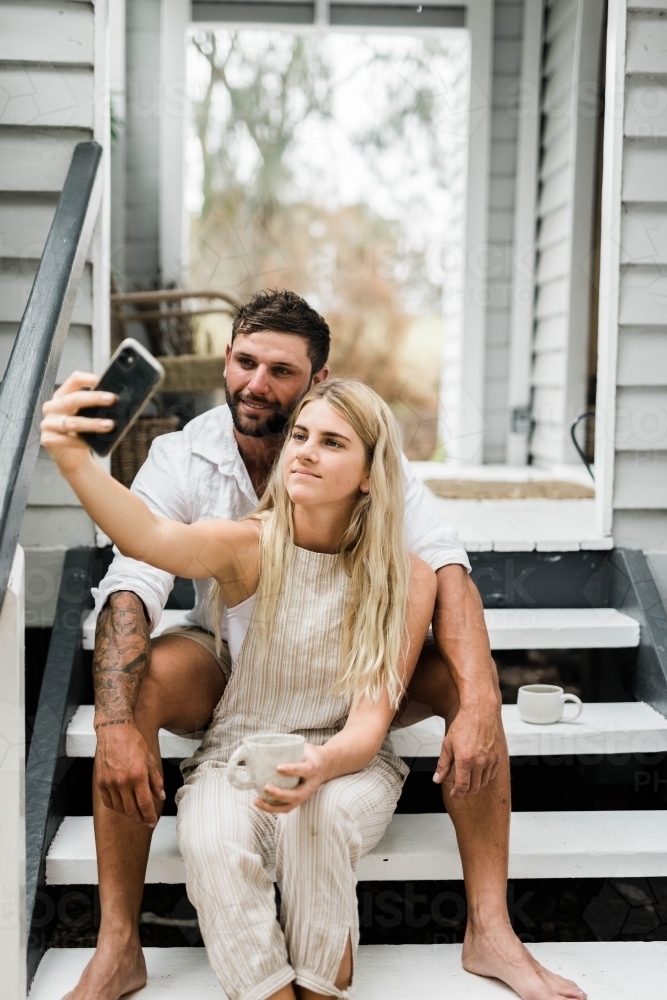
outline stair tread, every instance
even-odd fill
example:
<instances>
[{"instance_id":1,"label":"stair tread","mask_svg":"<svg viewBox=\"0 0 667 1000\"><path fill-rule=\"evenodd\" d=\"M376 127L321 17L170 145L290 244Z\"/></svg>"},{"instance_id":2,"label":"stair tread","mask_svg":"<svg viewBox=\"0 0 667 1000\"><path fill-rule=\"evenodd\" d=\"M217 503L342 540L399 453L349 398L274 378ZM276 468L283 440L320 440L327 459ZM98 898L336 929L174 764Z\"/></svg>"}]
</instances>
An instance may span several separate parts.
<instances>
[{"instance_id":1,"label":"stair tread","mask_svg":"<svg viewBox=\"0 0 667 1000\"><path fill-rule=\"evenodd\" d=\"M568 609L552 608L524 609L485 609L485 617L492 649L586 648L609 648L632 647L639 645L639 624L635 619L612 608L580 608Z\"/></svg>"},{"instance_id":2,"label":"stair tread","mask_svg":"<svg viewBox=\"0 0 667 1000\"><path fill-rule=\"evenodd\" d=\"M485 609L485 616L492 649L557 648L616 648L637 646L639 642L639 624L635 619L612 608L591 608L557 609L546 608L542 609ZM156 637L165 629L183 621L185 612L181 610L164 609L159 625L152 634ZM94 612L90 612L83 624L83 649L93 649L96 617Z\"/></svg>"},{"instance_id":3,"label":"stair tread","mask_svg":"<svg viewBox=\"0 0 667 1000\"><path fill-rule=\"evenodd\" d=\"M614 703L586 703L581 717L573 723L563 722L541 727L520 721L516 705L503 705L502 716L511 756L585 753L647 753L667 750L667 719L643 702L618 702ZM444 721L437 716L393 732L392 741L396 753L407 759L439 756L444 732ZM93 757L95 752L95 734L93 728L94 706L84 705L78 708L67 730L66 750L69 757ZM160 736L162 757L182 759L193 754L200 741L177 736L162 730Z\"/></svg>"},{"instance_id":4,"label":"stair tread","mask_svg":"<svg viewBox=\"0 0 667 1000\"><path fill-rule=\"evenodd\" d=\"M503 552L603 550L613 549L613 537L601 535L595 526L595 499L448 499L432 496L445 524L455 525L462 543L468 552L496 551Z\"/></svg>"},{"instance_id":5,"label":"stair tread","mask_svg":"<svg viewBox=\"0 0 667 1000\"><path fill-rule=\"evenodd\" d=\"M663 874L667 865L667 810L609 811L516 813L512 815L510 845L510 878L628 877L638 873L649 878ZM357 874L362 881L416 879L445 880L462 878L461 864L452 823L448 815L440 814L399 814L394 816L381 842L361 860ZM46 870L47 884L93 884L98 882L92 817L66 817L48 852ZM154 834L146 879L150 883L183 883L185 874L176 839L176 817L162 817Z\"/></svg>"},{"instance_id":6,"label":"stair tread","mask_svg":"<svg viewBox=\"0 0 667 1000\"><path fill-rule=\"evenodd\" d=\"M439 944L435 945L383 945L361 946L358 957L355 996L360 1000L435 1000L446 995L449 1000L483 1000L514 996L502 983L465 972L460 965L461 944ZM664 954L659 944L640 942L550 942L527 945L535 957L555 972L578 982L592 1000L636 1000L639 983L642 1000L660 1000L664 995ZM142 1000L224 1000L225 994L210 967L204 948L145 948L149 979L141 995ZM30 1000L52 1000L72 989L93 952L91 948L49 949L41 962L29 995Z\"/></svg>"},{"instance_id":7,"label":"stair tread","mask_svg":"<svg viewBox=\"0 0 667 1000\"><path fill-rule=\"evenodd\" d=\"M507 739L510 756L536 756L570 754L652 753L667 750L667 719L644 702L612 702L608 703L585 703L582 715L574 722L564 721L548 725L535 725L521 721L516 705L502 705L503 725ZM392 741L395 752L406 759L439 756L444 733L444 721L439 717L432 717L409 727L392 731Z\"/></svg>"}]
</instances>

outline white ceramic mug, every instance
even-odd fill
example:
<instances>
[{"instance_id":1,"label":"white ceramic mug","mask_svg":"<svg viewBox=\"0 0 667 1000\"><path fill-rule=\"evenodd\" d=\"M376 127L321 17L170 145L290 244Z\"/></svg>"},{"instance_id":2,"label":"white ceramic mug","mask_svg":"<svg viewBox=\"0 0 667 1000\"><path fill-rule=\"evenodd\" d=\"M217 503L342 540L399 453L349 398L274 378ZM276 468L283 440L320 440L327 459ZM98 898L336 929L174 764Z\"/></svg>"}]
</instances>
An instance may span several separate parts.
<instances>
[{"instance_id":1,"label":"white ceramic mug","mask_svg":"<svg viewBox=\"0 0 667 1000\"><path fill-rule=\"evenodd\" d=\"M294 776L281 775L276 770L276 766L280 764L298 762L302 760L305 741L303 736L295 734L259 734L245 738L243 742L232 755L227 766L227 778L234 787L244 790L254 788L259 796L271 804L277 804L264 790L266 785L270 783L282 788L290 789L296 787L300 779ZM247 777L243 778L238 774L237 769L240 763L245 763Z\"/></svg>"},{"instance_id":2,"label":"white ceramic mug","mask_svg":"<svg viewBox=\"0 0 667 1000\"><path fill-rule=\"evenodd\" d=\"M563 688L555 685L545 684L532 684L519 687L517 704L519 715L523 721L534 724L551 724L561 721L566 703L575 703L578 707L576 713L563 721L572 722L580 716L583 709L582 702L576 695L564 692Z\"/></svg>"}]
</instances>

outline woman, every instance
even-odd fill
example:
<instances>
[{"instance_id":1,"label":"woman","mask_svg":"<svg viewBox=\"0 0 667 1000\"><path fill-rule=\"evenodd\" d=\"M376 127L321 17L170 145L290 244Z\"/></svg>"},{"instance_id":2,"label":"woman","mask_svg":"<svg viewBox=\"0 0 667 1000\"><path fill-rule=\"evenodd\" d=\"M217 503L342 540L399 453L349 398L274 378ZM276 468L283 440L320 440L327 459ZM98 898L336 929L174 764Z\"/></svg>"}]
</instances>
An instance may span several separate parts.
<instances>
[{"instance_id":1,"label":"woman","mask_svg":"<svg viewBox=\"0 0 667 1000\"><path fill-rule=\"evenodd\" d=\"M76 432L84 429L107 433L110 421L46 416L41 439L92 517L126 554L183 577L215 579L228 617L233 672L199 752L182 766L186 780L178 795L178 840L186 865L188 893L196 907L211 964L231 1000L294 1000L294 980L301 998L346 997L352 978L358 931L354 872L360 857L379 842L394 811L407 770L384 739L414 668L434 610L435 576L423 562L407 554L403 534L403 490L398 432L390 410L370 388L354 380L330 379L312 389L295 409L282 452L258 509L242 522L215 520L186 525L161 518L102 470ZM226 779L226 761L246 736L265 731L298 732L307 737L303 763L279 766L279 772L301 779L292 791L267 784L266 791L277 805L232 788ZM281 926L277 924L271 870L274 866L281 893Z\"/></svg>"}]
</instances>

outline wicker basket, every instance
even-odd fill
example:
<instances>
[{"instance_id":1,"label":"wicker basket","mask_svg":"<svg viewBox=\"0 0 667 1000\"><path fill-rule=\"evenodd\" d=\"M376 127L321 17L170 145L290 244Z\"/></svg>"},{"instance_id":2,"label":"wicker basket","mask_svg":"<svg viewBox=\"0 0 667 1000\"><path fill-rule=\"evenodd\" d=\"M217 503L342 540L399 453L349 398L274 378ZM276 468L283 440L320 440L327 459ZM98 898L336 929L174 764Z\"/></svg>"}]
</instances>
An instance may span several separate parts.
<instances>
[{"instance_id":1,"label":"wicker basket","mask_svg":"<svg viewBox=\"0 0 667 1000\"><path fill-rule=\"evenodd\" d=\"M139 469L145 462L153 440L158 436L175 431L179 426L179 419L175 416L167 417L140 417L133 425L114 451L111 457L111 469L113 477L129 488L133 481Z\"/></svg>"},{"instance_id":2,"label":"wicker basket","mask_svg":"<svg viewBox=\"0 0 667 1000\"><path fill-rule=\"evenodd\" d=\"M224 376L225 358L220 356L191 355L161 356L157 358L165 370L165 379L161 386L161 392L187 392L204 393L224 388L225 382Z\"/></svg>"}]
</instances>

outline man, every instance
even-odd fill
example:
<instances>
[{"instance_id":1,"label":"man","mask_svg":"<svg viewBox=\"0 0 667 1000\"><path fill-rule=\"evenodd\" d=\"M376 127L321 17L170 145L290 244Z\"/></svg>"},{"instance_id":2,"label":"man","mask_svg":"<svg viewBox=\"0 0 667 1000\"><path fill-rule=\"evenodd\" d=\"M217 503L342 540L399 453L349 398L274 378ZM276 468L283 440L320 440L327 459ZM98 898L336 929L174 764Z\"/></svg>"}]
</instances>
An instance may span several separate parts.
<instances>
[{"instance_id":1,"label":"man","mask_svg":"<svg viewBox=\"0 0 667 1000\"><path fill-rule=\"evenodd\" d=\"M102 919L97 949L69 1000L115 1000L147 981L138 924L149 845L164 796L157 734L160 728L187 734L204 728L223 693L230 667L226 642L218 652L214 643L207 581L196 583L196 606L179 625L151 642L150 633L156 626L174 580L169 575L117 554L95 597L99 614L93 663L97 736L93 796ZM479 595L468 574L469 563L454 531L445 527L406 463L406 529L410 547L437 571L438 590L433 642L425 648L411 684L401 722L407 725L427 709L447 719L447 731L434 780L442 783L444 801L456 828L466 883L469 913L462 962L469 971L505 980L525 1000L555 1000L560 997L585 998L577 987L541 968L514 934L507 914L506 891L510 802L509 765L500 716L500 698ZM323 318L292 292L258 292L236 317L226 357L226 407L217 408L190 422L183 432L158 438L133 487L160 515L188 522L214 517L241 518L255 507L282 443L282 433L293 407L310 387L328 376L329 329ZM44 406L46 415L70 413L58 396ZM79 377L81 388L93 380Z\"/></svg>"}]
</instances>

